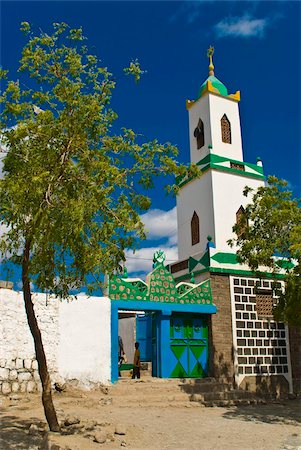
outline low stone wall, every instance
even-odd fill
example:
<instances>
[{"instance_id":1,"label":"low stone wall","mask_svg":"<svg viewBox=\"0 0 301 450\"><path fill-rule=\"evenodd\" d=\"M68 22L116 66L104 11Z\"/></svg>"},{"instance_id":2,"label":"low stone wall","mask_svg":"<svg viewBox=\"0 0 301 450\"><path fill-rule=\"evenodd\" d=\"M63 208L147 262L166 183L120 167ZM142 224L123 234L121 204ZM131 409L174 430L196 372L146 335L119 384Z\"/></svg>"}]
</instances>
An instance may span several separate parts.
<instances>
[{"instance_id":1,"label":"low stone wall","mask_svg":"<svg viewBox=\"0 0 301 450\"><path fill-rule=\"evenodd\" d=\"M4 394L16 393L17 392L25 392L30 393L38 391L41 391L41 385L38 370L38 365L36 360L26 359L22 359L18 358L13 360L0 359L0 392Z\"/></svg>"},{"instance_id":2,"label":"low stone wall","mask_svg":"<svg viewBox=\"0 0 301 450\"><path fill-rule=\"evenodd\" d=\"M110 382L111 368L110 309L110 300L105 297L91 297L81 296L68 302L48 297L44 294L34 294L33 299L36 316L40 328L49 371L52 383L75 380L81 385L88 388L96 383L108 384ZM34 392L41 389L39 378L37 362L35 358L34 344L27 321L22 292L17 292L7 289L0 289L0 393L7 394L14 392Z\"/></svg>"}]
</instances>

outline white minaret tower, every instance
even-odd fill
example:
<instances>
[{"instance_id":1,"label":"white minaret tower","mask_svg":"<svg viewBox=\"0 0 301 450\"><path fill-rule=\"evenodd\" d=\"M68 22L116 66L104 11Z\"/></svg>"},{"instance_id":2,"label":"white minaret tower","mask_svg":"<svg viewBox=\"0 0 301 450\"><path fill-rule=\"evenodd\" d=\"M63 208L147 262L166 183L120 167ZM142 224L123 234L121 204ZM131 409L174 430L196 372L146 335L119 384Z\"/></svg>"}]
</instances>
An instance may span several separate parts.
<instances>
[{"instance_id":1,"label":"white minaret tower","mask_svg":"<svg viewBox=\"0 0 301 450\"><path fill-rule=\"evenodd\" d=\"M210 47L207 54L209 58L209 76L200 88L198 98L194 101L187 100L186 104L189 115L189 130L191 162L196 163L203 172L199 178L178 180L180 191L177 198L178 236L179 261L206 251L207 237L211 236L213 245L222 252L227 252L231 251L226 241L233 236L232 228L248 200L243 195L243 188L247 185L255 189L264 183L262 164L260 160L255 164L246 163L243 159L240 118L238 104L240 100L240 91L229 95L226 86L214 76L214 67L212 59L214 48Z\"/></svg>"}]
</instances>

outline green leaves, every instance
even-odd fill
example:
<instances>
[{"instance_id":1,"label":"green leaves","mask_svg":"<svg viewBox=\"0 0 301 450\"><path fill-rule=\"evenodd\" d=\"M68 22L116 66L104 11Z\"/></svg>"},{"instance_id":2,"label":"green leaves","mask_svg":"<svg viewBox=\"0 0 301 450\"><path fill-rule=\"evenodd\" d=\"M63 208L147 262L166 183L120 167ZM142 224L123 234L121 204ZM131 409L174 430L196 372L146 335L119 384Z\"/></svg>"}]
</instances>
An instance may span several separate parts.
<instances>
[{"instance_id":1,"label":"green leaves","mask_svg":"<svg viewBox=\"0 0 301 450\"><path fill-rule=\"evenodd\" d=\"M4 161L5 178L0 181L0 221L10 226L0 246L5 257L21 264L24 242L30 242L30 255L29 276L39 288L63 297L69 296L70 289L80 289L92 274L96 284L103 273L119 270L120 261L125 259L124 248L136 248L145 236L144 229L139 214L149 208L151 204L147 190L154 186L154 177L165 175L177 175L185 173L186 168L176 163L177 149L169 143L161 144L156 140L145 142L131 129L123 129L118 133L113 133L112 127L118 115L109 107L116 82L106 67L101 66L96 56L90 55L87 47L82 45L82 30L69 29L68 25L55 23L53 32L49 34L42 32L34 37L28 23L22 23L22 29L29 33L28 41L23 50L20 65L20 71L30 75L37 86L24 91L22 83L9 81L1 95L3 107L1 115L2 131L1 139L9 150ZM143 72L138 62L134 60L125 71L138 81ZM169 192L177 188L168 186Z\"/></svg>"},{"instance_id":2,"label":"green leaves","mask_svg":"<svg viewBox=\"0 0 301 450\"><path fill-rule=\"evenodd\" d=\"M131 60L129 67L125 68L124 67L124 72L127 76L128 75L134 76L135 81L137 84L140 80L142 74L147 73L147 72L141 69L139 61L136 59L132 61Z\"/></svg>"},{"instance_id":3,"label":"green leaves","mask_svg":"<svg viewBox=\"0 0 301 450\"><path fill-rule=\"evenodd\" d=\"M280 301L275 313L277 318L293 324L301 323L300 317L301 301L300 274L301 252L301 215L300 200L292 198L292 192L287 189L287 182L273 177L269 177L267 186L258 188L255 192L249 188L244 189L245 196L252 195L252 202L246 207L243 220L234 225L233 230L237 235L237 239L228 241L232 246L236 243L239 248L237 253L240 261L247 263L252 270L256 270L261 266L268 266L275 274L281 269L277 263L277 258L282 257L294 262L295 269L291 270L288 264L286 271L286 284L285 293L280 297Z\"/></svg>"}]
</instances>

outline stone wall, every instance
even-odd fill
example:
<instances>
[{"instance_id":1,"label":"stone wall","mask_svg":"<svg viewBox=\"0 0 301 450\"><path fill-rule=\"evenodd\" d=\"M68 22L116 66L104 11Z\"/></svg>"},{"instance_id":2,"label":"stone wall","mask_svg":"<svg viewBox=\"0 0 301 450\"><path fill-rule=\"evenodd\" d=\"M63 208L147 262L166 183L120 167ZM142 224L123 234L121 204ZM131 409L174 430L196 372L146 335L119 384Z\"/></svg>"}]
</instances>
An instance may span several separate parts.
<instances>
[{"instance_id":1,"label":"stone wall","mask_svg":"<svg viewBox=\"0 0 301 450\"><path fill-rule=\"evenodd\" d=\"M292 373L293 383L293 390L295 394L301 394L301 327L290 327L289 330L290 352L291 360Z\"/></svg>"},{"instance_id":2,"label":"stone wall","mask_svg":"<svg viewBox=\"0 0 301 450\"><path fill-rule=\"evenodd\" d=\"M111 349L110 338L110 299L103 297L91 297L81 296L69 302L47 297L45 294L34 294L33 299L35 311L41 332L49 370L52 382L63 382L69 380L75 380L87 387L93 383L108 383L110 379L111 366L110 353ZM35 356L33 340L27 322L22 293L6 289L0 289L0 392L7 394L11 392L34 392L41 389Z\"/></svg>"},{"instance_id":3,"label":"stone wall","mask_svg":"<svg viewBox=\"0 0 301 450\"><path fill-rule=\"evenodd\" d=\"M211 316L211 322L209 340L209 365L210 375L216 378L226 380L230 382L234 381L233 345L232 328L231 303L230 293L229 276L227 275L215 274L210 273L210 279L213 301L217 308L217 313Z\"/></svg>"}]
</instances>

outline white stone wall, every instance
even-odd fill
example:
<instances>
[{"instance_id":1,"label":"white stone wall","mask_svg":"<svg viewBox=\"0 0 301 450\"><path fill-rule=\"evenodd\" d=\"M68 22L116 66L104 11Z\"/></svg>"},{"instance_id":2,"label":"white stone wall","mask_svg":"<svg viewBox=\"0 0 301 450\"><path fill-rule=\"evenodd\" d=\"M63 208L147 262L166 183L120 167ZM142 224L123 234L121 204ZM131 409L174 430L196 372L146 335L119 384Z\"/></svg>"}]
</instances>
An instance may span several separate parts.
<instances>
[{"instance_id":1,"label":"white stone wall","mask_svg":"<svg viewBox=\"0 0 301 450\"><path fill-rule=\"evenodd\" d=\"M82 296L69 302L47 297L45 294L34 294L33 298L35 311L41 332L49 370L53 384L56 380L61 382L73 379L88 387L91 382L108 383L110 379L111 364L110 355L111 350L110 339L110 301L107 297L89 298ZM23 293L5 289L0 289L0 392L7 394L11 392L33 392L40 388L39 378L35 356L33 340L28 326L23 299Z\"/></svg>"}]
</instances>

